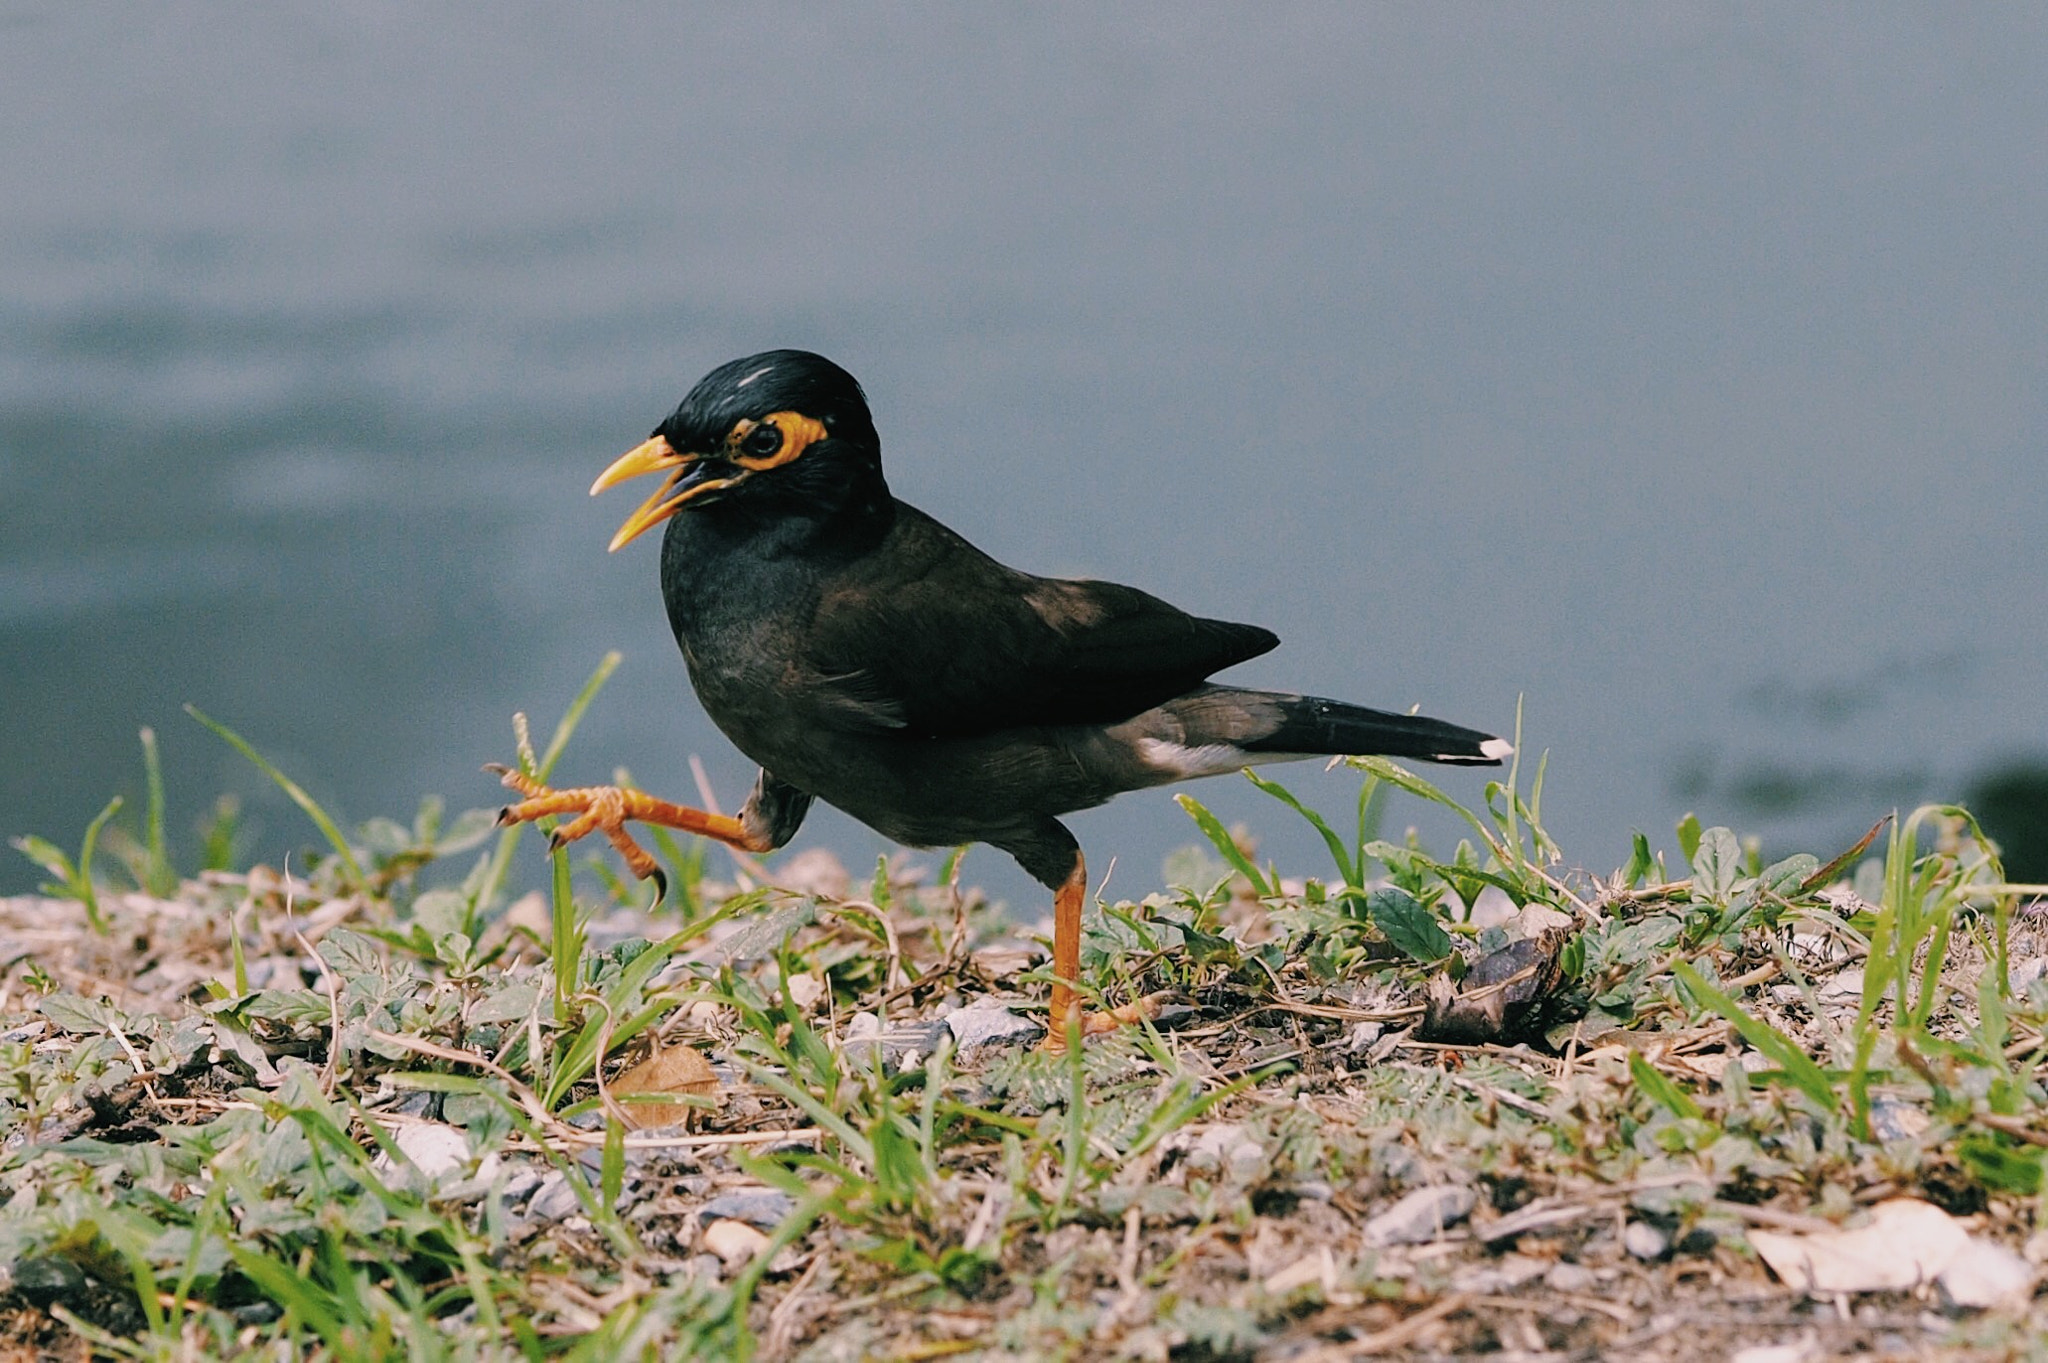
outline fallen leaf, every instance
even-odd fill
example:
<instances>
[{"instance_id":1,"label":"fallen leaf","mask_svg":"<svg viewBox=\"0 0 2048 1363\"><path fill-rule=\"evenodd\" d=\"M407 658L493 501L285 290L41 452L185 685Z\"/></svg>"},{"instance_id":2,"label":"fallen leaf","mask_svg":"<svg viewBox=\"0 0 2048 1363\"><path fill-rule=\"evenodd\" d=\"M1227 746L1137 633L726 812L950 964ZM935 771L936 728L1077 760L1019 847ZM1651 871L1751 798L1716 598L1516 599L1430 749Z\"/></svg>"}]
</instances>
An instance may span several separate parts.
<instances>
[{"instance_id":1,"label":"fallen leaf","mask_svg":"<svg viewBox=\"0 0 2048 1363\"><path fill-rule=\"evenodd\" d=\"M709 1062L692 1047L680 1046L664 1051L658 1050L614 1079L608 1087L613 1097L619 1099L625 1125L637 1129L670 1125L686 1119L694 1106L675 1099L715 1096L720 1084ZM637 1097L654 1101L628 1101Z\"/></svg>"},{"instance_id":2,"label":"fallen leaf","mask_svg":"<svg viewBox=\"0 0 2048 1363\"><path fill-rule=\"evenodd\" d=\"M1803 1234L1751 1230L1747 1240L1781 1281L1818 1297L1847 1292L1908 1291L1935 1280L1969 1244L1968 1232L1946 1213L1931 1204L1907 1197L1885 1201L1872 1209L1868 1224L1848 1230Z\"/></svg>"},{"instance_id":3,"label":"fallen leaf","mask_svg":"<svg viewBox=\"0 0 2048 1363\"><path fill-rule=\"evenodd\" d=\"M1956 1306L1981 1309L2004 1305L2021 1306L2032 1296L2037 1274L2022 1256L1993 1241L1972 1237L1941 1273L1939 1282L1944 1295Z\"/></svg>"}]
</instances>

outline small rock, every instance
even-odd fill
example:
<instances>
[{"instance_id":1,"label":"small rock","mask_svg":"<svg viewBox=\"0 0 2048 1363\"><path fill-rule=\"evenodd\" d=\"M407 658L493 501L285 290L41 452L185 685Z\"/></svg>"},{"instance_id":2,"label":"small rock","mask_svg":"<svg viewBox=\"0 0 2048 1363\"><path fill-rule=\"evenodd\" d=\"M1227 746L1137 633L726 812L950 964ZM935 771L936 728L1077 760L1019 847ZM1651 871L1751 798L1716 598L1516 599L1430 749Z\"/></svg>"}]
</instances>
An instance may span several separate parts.
<instances>
[{"instance_id":1,"label":"small rock","mask_svg":"<svg viewBox=\"0 0 2048 1363\"><path fill-rule=\"evenodd\" d=\"M822 898L844 899L852 880L847 870L833 853L823 848L809 848L782 860L775 869L775 878L783 887Z\"/></svg>"},{"instance_id":2,"label":"small rock","mask_svg":"<svg viewBox=\"0 0 2048 1363\"><path fill-rule=\"evenodd\" d=\"M1022 1042L1040 1036L1044 1029L1037 1021L1020 1016L995 999L984 997L967 1006L950 1012L944 1020L954 1039L956 1054L964 1059L987 1046Z\"/></svg>"},{"instance_id":3,"label":"small rock","mask_svg":"<svg viewBox=\"0 0 2048 1363\"><path fill-rule=\"evenodd\" d=\"M1870 1109L1870 1125L1873 1134L1883 1143L1917 1140L1929 1127L1930 1120L1927 1114L1912 1104L1892 1097L1881 1097L1872 1101Z\"/></svg>"},{"instance_id":4,"label":"small rock","mask_svg":"<svg viewBox=\"0 0 2048 1363\"><path fill-rule=\"evenodd\" d=\"M708 1223L723 1219L742 1221L764 1230L773 1230L794 1212L796 1205L791 1197L779 1191L764 1189L733 1192L713 1198L697 1210L701 1222Z\"/></svg>"},{"instance_id":5,"label":"small rock","mask_svg":"<svg viewBox=\"0 0 2048 1363\"><path fill-rule=\"evenodd\" d=\"M1550 1266L1548 1261L1521 1254L1509 1253L1492 1262L1485 1262L1466 1266L1453 1275L1454 1290L1485 1295L1505 1295L1543 1276Z\"/></svg>"},{"instance_id":6,"label":"small rock","mask_svg":"<svg viewBox=\"0 0 2048 1363\"><path fill-rule=\"evenodd\" d=\"M907 1024L884 1030L874 1014L862 1012L850 1019L841 1046L841 1053L850 1062L863 1065L870 1056L879 1052L885 1070L893 1073L916 1069L935 1049L939 1041L948 1031L944 1021Z\"/></svg>"},{"instance_id":7,"label":"small rock","mask_svg":"<svg viewBox=\"0 0 2048 1363\"><path fill-rule=\"evenodd\" d=\"M426 1090L410 1090L402 1094L388 1110L395 1115L433 1119L438 1119L441 1115L442 1100L444 1095Z\"/></svg>"},{"instance_id":8,"label":"small rock","mask_svg":"<svg viewBox=\"0 0 2048 1363\"><path fill-rule=\"evenodd\" d=\"M397 1128L391 1137L398 1150L433 1187L458 1180L470 1162L470 1147L466 1133L456 1128L438 1123L410 1123ZM373 1170L388 1177L402 1170L402 1163L381 1151L372 1163ZM487 1179L495 1170L494 1162L492 1171L479 1173Z\"/></svg>"},{"instance_id":9,"label":"small rock","mask_svg":"<svg viewBox=\"0 0 2048 1363\"><path fill-rule=\"evenodd\" d=\"M1216 1123L1194 1132L1184 1129L1168 1139L1164 1148L1184 1150L1184 1166L1187 1172L1210 1177L1225 1175L1238 1182L1248 1182L1260 1175L1267 1166L1266 1151L1260 1143L1246 1135L1243 1127L1234 1123Z\"/></svg>"},{"instance_id":10,"label":"small rock","mask_svg":"<svg viewBox=\"0 0 2048 1363\"><path fill-rule=\"evenodd\" d=\"M826 986L815 974L806 972L790 976L785 983L785 988L791 1002L800 1010L807 1012L826 994Z\"/></svg>"},{"instance_id":11,"label":"small rock","mask_svg":"<svg viewBox=\"0 0 2048 1363\"><path fill-rule=\"evenodd\" d=\"M541 1186L544 1176L532 1166L524 1166L517 1169L506 1179L501 1195L506 1203L511 1204L525 1200Z\"/></svg>"},{"instance_id":12,"label":"small rock","mask_svg":"<svg viewBox=\"0 0 2048 1363\"><path fill-rule=\"evenodd\" d=\"M1666 1232L1649 1222L1643 1221L1632 1221L1626 1227L1622 1236L1623 1247L1632 1256L1643 1261L1654 1261L1663 1258L1671 1249L1671 1238Z\"/></svg>"},{"instance_id":13,"label":"small rock","mask_svg":"<svg viewBox=\"0 0 2048 1363\"><path fill-rule=\"evenodd\" d=\"M724 1219L715 1221L705 1228L701 1241L705 1249L718 1257L727 1268L735 1268L750 1261L769 1246L769 1236L740 1220Z\"/></svg>"},{"instance_id":14,"label":"small rock","mask_svg":"<svg viewBox=\"0 0 2048 1363\"><path fill-rule=\"evenodd\" d=\"M1415 1190L1403 1197L1387 1210L1373 1217L1365 1224L1362 1233L1364 1243L1371 1247L1421 1243L1434 1239L1444 1230L1462 1221L1476 1205L1476 1194L1471 1188L1456 1185L1441 1185Z\"/></svg>"},{"instance_id":15,"label":"small rock","mask_svg":"<svg viewBox=\"0 0 2048 1363\"><path fill-rule=\"evenodd\" d=\"M1545 1275L1545 1285L1553 1291L1575 1293L1589 1291L1597 1285L1597 1275L1589 1268L1570 1262L1559 1262L1551 1267Z\"/></svg>"},{"instance_id":16,"label":"small rock","mask_svg":"<svg viewBox=\"0 0 2048 1363\"><path fill-rule=\"evenodd\" d=\"M544 1176L541 1184L528 1203L527 1214L542 1221L558 1221L581 1207L573 1189L560 1171L552 1171Z\"/></svg>"},{"instance_id":17,"label":"small rock","mask_svg":"<svg viewBox=\"0 0 2048 1363\"><path fill-rule=\"evenodd\" d=\"M1515 925L1515 935L1522 940L1535 940L1546 933L1574 927L1575 920L1567 913L1537 901L1533 901L1524 905L1516 916Z\"/></svg>"},{"instance_id":18,"label":"small rock","mask_svg":"<svg viewBox=\"0 0 2048 1363\"><path fill-rule=\"evenodd\" d=\"M11 1267L11 1291L33 1306L44 1309L53 1304L74 1299L86 1290L85 1274L68 1259L53 1257L39 1257L18 1261Z\"/></svg>"},{"instance_id":19,"label":"small rock","mask_svg":"<svg viewBox=\"0 0 2048 1363\"><path fill-rule=\"evenodd\" d=\"M1489 884L1481 889L1469 906L1467 921L1473 926L1481 929L1503 925L1515 918L1518 908L1510 895L1499 887Z\"/></svg>"},{"instance_id":20,"label":"small rock","mask_svg":"<svg viewBox=\"0 0 2048 1363\"><path fill-rule=\"evenodd\" d=\"M1861 997L1864 987L1864 970L1859 966L1852 966L1841 971L1822 983L1817 991L1817 997L1826 1000L1838 1000Z\"/></svg>"},{"instance_id":21,"label":"small rock","mask_svg":"<svg viewBox=\"0 0 2048 1363\"><path fill-rule=\"evenodd\" d=\"M1347 1035L1345 1046L1346 1051L1353 1054L1364 1052L1379 1040L1384 1031L1384 1024L1376 1021L1360 1021L1353 1024Z\"/></svg>"}]
</instances>

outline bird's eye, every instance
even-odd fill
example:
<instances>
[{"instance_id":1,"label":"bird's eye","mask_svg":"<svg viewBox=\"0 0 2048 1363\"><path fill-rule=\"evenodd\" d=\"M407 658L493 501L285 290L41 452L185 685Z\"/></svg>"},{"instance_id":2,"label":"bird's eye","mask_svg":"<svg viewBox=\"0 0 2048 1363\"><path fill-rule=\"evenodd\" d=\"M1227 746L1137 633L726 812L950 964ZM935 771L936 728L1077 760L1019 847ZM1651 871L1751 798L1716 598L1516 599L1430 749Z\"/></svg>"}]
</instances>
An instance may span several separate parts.
<instances>
[{"instance_id":1,"label":"bird's eye","mask_svg":"<svg viewBox=\"0 0 2048 1363\"><path fill-rule=\"evenodd\" d=\"M783 442L783 433L776 425L765 423L756 427L745 436L741 444L742 452L749 457L764 458L773 456L781 449Z\"/></svg>"}]
</instances>

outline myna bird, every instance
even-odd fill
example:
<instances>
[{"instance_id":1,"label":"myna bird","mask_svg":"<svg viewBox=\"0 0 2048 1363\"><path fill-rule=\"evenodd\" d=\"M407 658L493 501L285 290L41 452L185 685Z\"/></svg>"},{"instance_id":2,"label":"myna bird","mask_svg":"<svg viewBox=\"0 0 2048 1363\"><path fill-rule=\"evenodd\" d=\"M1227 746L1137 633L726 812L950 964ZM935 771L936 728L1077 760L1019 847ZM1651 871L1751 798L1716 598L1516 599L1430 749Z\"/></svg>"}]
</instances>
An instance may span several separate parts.
<instances>
[{"instance_id":1,"label":"myna bird","mask_svg":"<svg viewBox=\"0 0 2048 1363\"><path fill-rule=\"evenodd\" d=\"M882 470L879 438L861 387L850 374L817 354L781 349L734 361L709 372L652 435L597 477L592 495L644 474L660 474L660 488L631 514L610 542L612 551L665 523L659 577L669 619L700 701L717 726L762 770L738 818L705 813L616 787L551 790L513 771L502 776L527 799L503 811L503 823L574 813L553 835L556 846L601 830L640 878L659 877L655 862L623 828L632 819L703 835L758 854L781 847L796 833L813 799L823 799L893 840L919 848L991 843L1056 893L1049 1042L1064 1042L1078 973L1086 869L1078 842L1058 818L1133 790L1311 756L1374 754L1494 766L1513 750L1503 739L1426 717L1374 711L1336 701L1208 683L1211 674L1275 648L1278 636L1261 627L1196 617L1130 586L1033 576L1002 565L935 520L892 496ZM1089 1032L1130 1020L1127 1012L1083 1019Z\"/></svg>"}]
</instances>

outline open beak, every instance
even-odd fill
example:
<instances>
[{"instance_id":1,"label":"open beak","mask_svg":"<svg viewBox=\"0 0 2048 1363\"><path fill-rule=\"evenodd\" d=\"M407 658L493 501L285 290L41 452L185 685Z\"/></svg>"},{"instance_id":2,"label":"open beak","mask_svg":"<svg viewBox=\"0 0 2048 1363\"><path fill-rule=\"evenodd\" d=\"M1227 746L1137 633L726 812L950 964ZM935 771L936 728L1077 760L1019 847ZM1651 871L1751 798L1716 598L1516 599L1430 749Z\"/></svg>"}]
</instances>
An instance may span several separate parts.
<instances>
[{"instance_id":1,"label":"open beak","mask_svg":"<svg viewBox=\"0 0 2048 1363\"><path fill-rule=\"evenodd\" d=\"M741 476L703 477L705 455L677 453L664 436L656 435L616 460L600 474L590 489L593 496L632 478L655 472L668 472L660 488L623 523L610 542L609 551L615 551L654 526L666 521L693 498L733 485Z\"/></svg>"}]
</instances>

